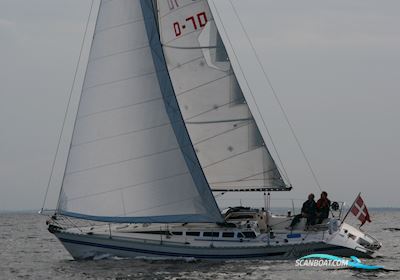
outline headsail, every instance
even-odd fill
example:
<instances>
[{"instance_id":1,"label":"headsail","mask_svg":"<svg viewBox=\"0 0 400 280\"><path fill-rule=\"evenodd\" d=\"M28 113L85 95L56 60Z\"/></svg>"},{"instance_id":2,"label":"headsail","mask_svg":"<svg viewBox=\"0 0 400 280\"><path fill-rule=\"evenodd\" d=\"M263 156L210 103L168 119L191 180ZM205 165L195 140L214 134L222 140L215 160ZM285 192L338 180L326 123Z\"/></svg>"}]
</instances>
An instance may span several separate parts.
<instances>
[{"instance_id":1,"label":"headsail","mask_svg":"<svg viewBox=\"0 0 400 280\"><path fill-rule=\"evenodd\" d=\"M232 67L224 45L218 31L206 0L158 0L159 20L160 33L168 68L182 114L200 162L209 183L213 190L227 191L271 189L276 190L283 190L287 189L278 169L266 146L242 91Z\"/></svg>"},{"instance_id":2,"label":"headsail","mask_svg":"<svg viewBox=\"0 0 400 280\"><path fill-rule=\"evenodd\" d=\"M147 30L148 25L154 24L154 14L146 11L141 0L120 0L116 1L102 1L101 4L74 131L58 207L59 213L75 217L112 222L217 222L222 220L221 215L199 165L187 153L187 147L183 147L184 133L177 135L175 127L179 124L179 120L172 121L165 102L165 97L160 88Z\"/></svg>"}]
</instances>

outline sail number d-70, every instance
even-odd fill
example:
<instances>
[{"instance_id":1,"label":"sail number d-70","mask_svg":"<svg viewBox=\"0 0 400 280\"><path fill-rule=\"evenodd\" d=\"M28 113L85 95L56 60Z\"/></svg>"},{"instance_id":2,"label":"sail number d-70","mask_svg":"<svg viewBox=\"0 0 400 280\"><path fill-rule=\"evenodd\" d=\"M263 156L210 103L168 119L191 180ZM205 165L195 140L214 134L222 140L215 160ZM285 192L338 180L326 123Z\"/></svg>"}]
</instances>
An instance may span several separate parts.
<instances>
[{"instance_id":1,"label":"sail number d-70","mask_svg":"<svg viewBox=\"0 0 400 280\"><path fill-rule=\"evenodd\" d=\"M207 16L205 12L200 12L202 13L198 13L197 15L186 18L185 23L186 24L181 24L178 22L174 22L173 25L174 30L176 37L178 37L182 35L182 30L186 29L187 27L186 23L187 24L192 24L194 30L196 30L203 27L207 24L208 21Z\"/></svg>"}]
</instances>

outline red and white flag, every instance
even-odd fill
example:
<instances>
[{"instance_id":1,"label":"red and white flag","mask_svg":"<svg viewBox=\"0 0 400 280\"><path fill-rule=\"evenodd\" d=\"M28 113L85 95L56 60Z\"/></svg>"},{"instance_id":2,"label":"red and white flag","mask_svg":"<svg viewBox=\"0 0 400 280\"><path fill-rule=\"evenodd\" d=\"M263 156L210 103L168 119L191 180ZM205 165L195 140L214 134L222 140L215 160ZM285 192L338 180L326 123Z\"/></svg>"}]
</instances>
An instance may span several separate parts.
<instances>
[{"instance_id":1,"label":"red and white flag","mask_svg":"<svg viewBox=\"0 0 400 280\"><path fill-rule=\"evenodd\" d=\"M350 210L353 215L360 221L361 221L361 226L365 224L366 221L371 222L369 213L367 208L360 194L359 194L355 201L354 202L352 207Z\"/></svg>"}]
</instances>

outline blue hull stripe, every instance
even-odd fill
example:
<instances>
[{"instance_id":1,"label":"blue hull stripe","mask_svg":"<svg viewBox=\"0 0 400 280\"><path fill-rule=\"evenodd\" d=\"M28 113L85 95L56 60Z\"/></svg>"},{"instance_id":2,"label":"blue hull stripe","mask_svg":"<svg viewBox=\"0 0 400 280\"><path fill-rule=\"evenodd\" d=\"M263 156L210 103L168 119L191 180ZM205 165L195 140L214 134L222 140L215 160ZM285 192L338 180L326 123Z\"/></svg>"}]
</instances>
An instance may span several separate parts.
<instances>
[{"instance_id":1,"label":"blue hull stripe","mask_svg":"<svg viewBox=\"0 0 400 280\"><path fill-rule=\"evenodd\" d=\"M112 245L95 243L84 241L74 240L62 238L58 238L61 242L82 245L94 247L111 249L116 250L132 252L162 256L181 257L205 258L210 259L233 259L254 258L267 257L278 256L282 256L289 252L288 251L268 253L251 254L237 255L212 255L202 254L204 255L194 254L177 253L169 252L164 252L149 250L134 248L124 247ZM338 245L333 247L328 247L319 249L315 249L312 251L325 251L341 249Z\"/></svg>"}]
</instances>

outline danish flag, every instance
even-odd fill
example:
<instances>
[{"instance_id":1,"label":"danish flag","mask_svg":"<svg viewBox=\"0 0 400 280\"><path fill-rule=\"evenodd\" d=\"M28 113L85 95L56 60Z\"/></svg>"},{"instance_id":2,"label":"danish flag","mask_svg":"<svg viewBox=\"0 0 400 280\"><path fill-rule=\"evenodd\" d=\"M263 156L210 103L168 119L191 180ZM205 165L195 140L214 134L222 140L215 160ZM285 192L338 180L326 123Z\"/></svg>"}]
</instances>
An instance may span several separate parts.
<instances>
[{"instance_id":1,"label":"danish flag","mask_svg":"<svg viewBox=\"0 0 400 280\"><path fill-rule=\"evenodd\" d=\"M354 202L352 207L350 211L360 222L361 220L361 226L365 224L366 221L371 222L369 213L367 208L360 194L359 194L355 201Z\"/></svg>"}]
</instances>

